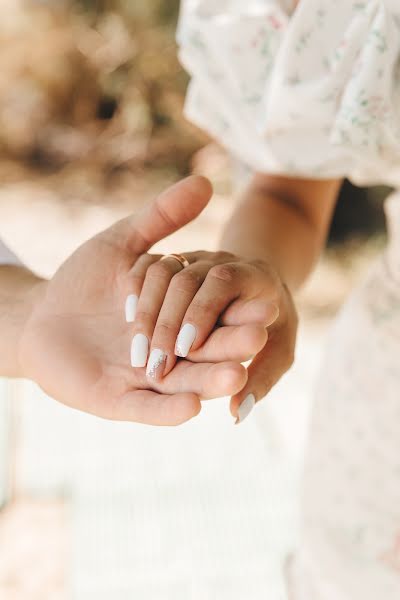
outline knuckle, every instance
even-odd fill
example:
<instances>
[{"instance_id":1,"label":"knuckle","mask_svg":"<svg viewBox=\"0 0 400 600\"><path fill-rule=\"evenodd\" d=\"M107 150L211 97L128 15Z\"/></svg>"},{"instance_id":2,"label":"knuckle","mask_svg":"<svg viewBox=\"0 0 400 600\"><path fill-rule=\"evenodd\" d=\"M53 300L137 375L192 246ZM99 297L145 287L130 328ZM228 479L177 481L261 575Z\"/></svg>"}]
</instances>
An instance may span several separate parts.
<instances>
[{"instance_id":1,"label":"knuckle","mask_svg":"<svg viewBox=\"0 0 400 600\"><path fill-rule=\"evenodd\" d=\"M267 269L265 261L264 261L261 259L251 259L248 264L251 266L255 267L257 269L264 271Z\"/></svg>"},{"instance_id":2,"label":"knuckle","mask_svg":"<svg viewBox=\"0 0 400 600\"><path fill-rule=\"evenodd\" d=\"M212 258L214 255L214 253L210 251L202 250L196 250L197 258L196 262L202 262L212 260Z\"/></svg>"},{"instance_id":3,"label":"knuckle","mask_svg":"<svg viewBox=\"0 0 400 600\"><path fill-rule=\"evenodd\" d=\"M187 316L187 320L197 321L199 317L197 316L200 314L210 314L214 313L215 309L215 302L211 298L207 300L198 300L194 299L191 305L190 312Z\"/></svg>"},{"instance_id":4,"label":"knuckle","mask_svg":"<svg viewBox=\"0 0 400 600\"><path fill-rule=\"evenodd\" d=\"M143 325L147 325L152 319L152 317L150 313L146 311L142 310L139 310L136 315L135 318L135 329L140 329Z\"/></svg>"},{"instance_id":5,"label":"knuckle","mask_svg":"<svg viewBox=\"0 0 400 600\"><path fill-rule=\"evenodd\" d=\"M154 259L153 256L152 256L148 254L143 254L138 257L135 263L135 267L145 267L153 262Z\"/></svg>"},{"instance_id":6,"label":"knuckle","mask_svg":"<svg viewBox=\"0 0 400 600\"><path fill-rule=\"evenodd\" d=\"M255 273L262 276L269 286L275 289L277 293L281 290L282 284L281 280L277 272L271 267L269 263L261 259L254 259L248 262L248 263Z\"/></svg>"},{"instance_id":7,"label":"knuckle","mask_svg":"<svg viewBox=\"0 0 400 600\"><path fill-rule=\"evenodd\" d=\"M232 283L235 279L238 273L238 269L235 265L231 264L224 264L220 265L217 265L211 268L209 272L209 276L217 281L221 281L225 283Z\"/></svg>"},{"instance_id":8,"label":"knuckle","mask_svg":"<svg viewBox=\"0 0 400 600\"><path fill-rule=\"evenodd\" d=\"M171 273L170 269L168 265L165 261L158 261L149 266L147 273L148 277L158 280L162 279L163 280L170 277Z\"/></svg>"},{"instance_id":9,"label":"knuckle","mask_svg":"<svg viewBox=\"0 0 400 600\"><path fill-rule=\"evenodd\" d=\"M246 272L247 271L250 277L256 277L259 281L261 277L264 280L269 280L269 274L265 266L261 260L256 259L253 259L245 261Z\"/></svg>"},{"instance_id":10,"label":"knuckle","mask_svg":"<svg viewBox=\"0 0 400 600\"><path fill-rule=\"evenodd\" d=\"M214 252L214 257L217 261L226 262L235 260L235 256L231 253L226 251L221 250Z\"/></svg>"},{"instance_id":11,"label":"knuckle","mask_svg":"<svg viewBox=\"0 0 400 600\"><path fill-rule=\"evenodd\" d=\"M157 324L154 335L154 338L163 340L168 337L175 336L177 332L177 330L176 326L171 323L166 321L161 321L163 322L157 323Z\"/></svg>"},{"instance_id":12,"label":"knuckle","mask_svg":"<svg viewBox=\"0 0 400 600\"><path fill-rule=\"evenodd\" d=\"M153 209L155 213L159 218L160 220L166 224L169 229L173 230L176 228L177 224L171 217L169 213L165 210L162 203L161 202L161 197L159 196L153 206Z\"/></svg>"},{"instance_id":13,"label":"knuckle","mask_svg":"<svg viewBox=\"0 0 400 600\"><path fill-rule=\"evenodd\" d=\"M200 279L198 274L192 270L188 269L184 269L178 273L173 276L172 281L173 285L177 288L177 291L191 291L199 286Z\"/></svg>"}]
</instances>

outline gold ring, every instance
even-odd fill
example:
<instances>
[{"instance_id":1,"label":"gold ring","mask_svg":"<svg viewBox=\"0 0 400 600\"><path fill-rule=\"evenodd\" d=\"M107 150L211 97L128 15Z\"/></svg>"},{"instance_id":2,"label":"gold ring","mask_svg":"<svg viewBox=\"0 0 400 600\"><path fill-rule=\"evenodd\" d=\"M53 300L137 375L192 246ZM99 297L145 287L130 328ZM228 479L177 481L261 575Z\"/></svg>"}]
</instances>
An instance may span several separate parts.
<instances>
[{"instance_id":1,"label":"gold ring","mask_svg":"<svg viewBox=\"0 0 400 600\"><path fill-rule=\"evenodd\" d=\"M160 260L162 261L168 259L173 259L177 261L178 261L182 268L183 269L189 266L190 266L190 264L186 257L180 254L170 254L163 256Z\"/></svg>"}]
</instances>

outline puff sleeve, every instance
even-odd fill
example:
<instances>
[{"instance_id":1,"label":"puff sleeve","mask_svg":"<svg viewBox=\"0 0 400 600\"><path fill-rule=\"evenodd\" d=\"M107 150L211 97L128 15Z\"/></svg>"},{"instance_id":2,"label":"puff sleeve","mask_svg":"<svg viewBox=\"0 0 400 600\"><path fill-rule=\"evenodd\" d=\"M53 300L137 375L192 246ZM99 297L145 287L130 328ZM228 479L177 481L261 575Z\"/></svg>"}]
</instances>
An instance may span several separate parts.
<instances>
[{"instance_id":1,"label":"puff sleeve","mask_svg":"<svg viewBox=\"0 0 400 600\"><path fill-rule=\"evenodd\" d=\"M324 178L348 177L358 184L383 183L398 186L400 182L400 2L396 0L369 0L354 2L347 0L301 0L296 10L283 0L249 0L245 3L234 0L184 0L178 31L181 61L192 77L186 100L186 114L189 119L208 132L240 160L255 170L303 177Z\"/></svg>"}]
</instances>

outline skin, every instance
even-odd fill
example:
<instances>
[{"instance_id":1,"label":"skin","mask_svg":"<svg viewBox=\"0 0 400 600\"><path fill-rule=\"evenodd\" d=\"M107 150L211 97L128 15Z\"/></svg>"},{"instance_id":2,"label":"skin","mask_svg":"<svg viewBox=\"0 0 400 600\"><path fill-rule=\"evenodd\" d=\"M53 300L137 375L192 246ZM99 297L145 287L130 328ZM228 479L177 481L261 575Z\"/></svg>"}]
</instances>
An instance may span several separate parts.
<instances>
[{"instance_id":1,"label":"skin","mask_svg":"<svg viewBox=\"0 0 400 600\"><path fill-rule=\"evenodd\" d=\"M297 326L297 317L292 295L311 271L324 245L341 181L314 181L255 175L227 226L221 241L222 251L215 253L199 252L188 255L192 266L182 271L176 261L159 261L159 257L146 254L152 244L194 219L206 205L212 193L210 184L202 177L189 178L161 195L140 215L125 219L81 246L62 266L50 281L44 281L23 268L7 266L0 267L0 375L29 378L35 381L51 396L67 405L105 418L159 425L178 425L197 415L201 408L200 399L231 395L231 412L235 417L241 401L251 392L260 401L293 363ZM147 299L151 298L154 290L153 321L152 346L169 348L172 361L160 381L149 380L144 369L133 369L129 363L129 349L132 333L139 330L145 310L139 306L134 326L124 321L124 302L128 293L143 291L148 283ZM176 361L173 351L177 333L183 322L192 322L200 332L187 359ZM256 355L247 370L238 362Z\"/></svg>"},{"instance_id":2,"label":"skin","mask_svg":"<svg viewBox=\"0 0 400 600\"><path fill-rule=\"evenodd\" d=\"M109 419L132 421L156 425L178 425L197 415L201 408L200 399L238 392L246 384L247 372L238 362L227 361L216 364L203 362L198 364L183 360L159 385L148 385L144 373L131 368L129 359L130 331L124 315L124 304L130 283L130 272L138 257L147 251L157 241L183 226L198 215L210 199L212 186L202 177L192 177L178 184L160 196L139 215L125 219L85 243L65 262L50 281L41 280L24 268L4 266L0 270L0 375L29 378L39 384L50 396L71 407Z\"/></svg>"},{"instance_id":3,"label":"skin","mask_svg":"<svg viewBox=\"0 0 400 600\"><path fill-rule=\"evenodd\" d=\"M342 180L310 180L271 176L257 174L243 195L242 201L227 225L221 243L222 247L249 257L256 256L267 263L280 279L279 294L279 317L269 329L269 340L265 347L254 359L248 370L248 381L240 392L232 397L231 411L236 417L238 407L248 393L253 393L257 401L263 398L289 368L293 364L298 320L292 295L304 282L313 269L325 245L334 210L342 184Z\"/></svg>"},{"instance_id":4,"label":"skin","mask_svg":"<svg viewBox=\"0 0 400 600\"><path fill-rule=\"evenodd\" d=\"M256 174L244 194L241 203L226 227L221 242L221 251L217 253L183 253L191 265L183 270L175 260L160 262L160 256L143 255L133 268L130 293L140 297L132 335L143 334L150 340L149 356L154 349L162 350L167 357L156 371L148 374L148 379L158 383L170 374L176 363L178 332L188 322L196 328L196 336L187 359L193 362L208 360L214 362L231 359L241 361L253 359L249 368L247 385L231 399L231 413L237 418L239 406L249 393L253 393L257 401L264 397L293 363L298 321L292 294L304 281L311 271L325 243L335 204L340 191L341 181L316 181ZM293 0L293 8L297 7L299 0Z\"/></svg>"},{"instance_id":5,"label":"skin","mask_svg":"<svg viewBox=\"0 0 400 600\"><path fill-rule=\"evenodd\" d=\"M200 252L184 254L191 264L183 270L175 260L159 262L159 257L145 256L133 267L131 291L139 296L138 310L132 333L144 333L151 341L150 349L162 349L168 355L164 369L151 377L160 380L171 372L176 362L176 338L181 327L186 323L194 324L197 334L187 360L194 361L246 360L255 355L248 370L248 380L243 389L232 397L231 412L235 417L242 402L250 392L260 401L293 364L298 321L292 294L299 288L312 270L325 244L334 208L342 181L330 180L320 181L272 176L257 174L243 195L241 202L226 226L221 242L222 251L215 253ZM224 348L211 342L231 327L248 325L240 333L240 340L228 342ZM215 330L217 324L226 326Z\"/></svg>"},{"instance_id":6,"label":"skin","mask_svg":"<svg viewBox=\"0 0 400 600\"><path fill-rule=\"evenodd\" d=\"M197 216L209 199L210 189L205 179L191 179L191 186L175 189L171 195L158 200L140 217L125 220L84 245L65 263L50 282L41 280L24 268L2 266L0 273L0 375L31 378L53 397L75 408L107 418L161 425L177 425L195 416L200 410L200 398L232 394L231 411L234 417L247 393L253 393L257 400L263 398L293 363L298 322L292 294L307 278L324 246L341 181L316 181L256 174L224 231L220 253L201 252L188 255L192 267L181 274L176 261L165 261L161 269L159 257L145 254L151 245ZM134 293L141 297L133 332L143 331L151 340L151 348L164 348L169 358L161 377L146 382L144 369L132 369L128 363L127 345L132 333L121 321L122 296ZM187 360L176 361L174 350L178 331L187 321L196 325L197 335ZM194 208L190 214L182 214L176 204L180 192L192 200L184 205ZM254 357L247 371L236 363Z\"/></svg>"},{"instance_id":7,"label":"skin","mask_svg":"<svg viewBox=\"0 0 400 600\"><path fill-rule=\"evenodd\" d=\"M179 354L176 340L181 327L188 323L196 327L196 335L189 358L195 362L228 360L245 361L250 359L265 346L268 337L267 326L274 322L278 315L275 281L271 281L271 273L257 260L245 260L226 252L200 252L184 253L191 266L183 269L175 259L160 260L160 256L146 256L137 262L132 271L132 292L138 295L139 299L133 331L134 335L140 333L151 339L151 349L162 349L168 358L161 372L153 375L159 380L171 371ZM218 340L226 336L226 344L222 347ZM224 314L229 306L228 318ZM217 324L228 326L222 328Z\"/></svg>"}]
</instances>

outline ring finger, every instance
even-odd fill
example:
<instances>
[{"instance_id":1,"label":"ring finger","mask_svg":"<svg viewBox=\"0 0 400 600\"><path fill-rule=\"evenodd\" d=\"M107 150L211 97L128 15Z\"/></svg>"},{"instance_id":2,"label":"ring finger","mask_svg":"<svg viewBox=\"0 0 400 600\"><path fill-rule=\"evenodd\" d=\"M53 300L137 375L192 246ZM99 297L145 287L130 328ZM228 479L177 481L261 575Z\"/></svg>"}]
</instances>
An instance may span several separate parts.
<instances>
[{"instance_id":1,"label":"ring finger","mask_svg":"<svg viewBox=\"0 0 400 600\"><path fill-rule=\"evenodd\" d=\"M178 261L172 258L168 258L164 260L158 260L150 265L147 269L138 300L134 323L134 333L131 346L131 363L132 367L140 368L146 366L149 352L149 342L152 336L159 312L172 277L183 268Z\"/></svg>"},{"instance_id":2,"label":"ring finger","mask_svg":"<svg viewBox=\"0 0 400 600\"><path fill-rule=\"evenodd\" d=\"M159 380L170 372L176 363L175 348L175 342L185 314L194 297L203 283L212 264L202 260L187 267L173 276L170 282L158 315L152 338L147 373L152 379Z\"/></svg>"}]
</instances>

